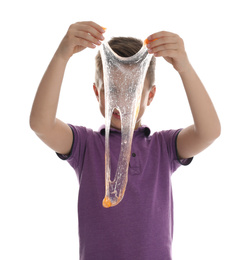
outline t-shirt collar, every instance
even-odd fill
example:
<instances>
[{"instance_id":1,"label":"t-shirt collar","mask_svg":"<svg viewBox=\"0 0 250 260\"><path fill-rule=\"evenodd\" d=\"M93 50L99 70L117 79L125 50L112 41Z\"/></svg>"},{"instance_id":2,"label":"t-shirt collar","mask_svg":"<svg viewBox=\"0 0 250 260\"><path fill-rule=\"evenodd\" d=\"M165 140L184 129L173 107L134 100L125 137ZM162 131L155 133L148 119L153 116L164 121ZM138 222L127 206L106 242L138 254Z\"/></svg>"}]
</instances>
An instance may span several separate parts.
<instances>
[{"instance_id":1,"label":"t-shirt collar","mask_svg":"<svg viewBox=\"0 0 250 260\"><path fill-rule=\"evenodd\" d=\"M151 132L150 128L145 125L142 125L142 126L138 128L138 129L134 131L134 134L139 134L143 133L147 138L149 136ZM99 128L98 132L99 131L101 135L105 136L105 125L103 125ZM121 131L117 129L113 128L110 128L110 132L122 133L121 132Z\"/></svg>"}]
</instances>

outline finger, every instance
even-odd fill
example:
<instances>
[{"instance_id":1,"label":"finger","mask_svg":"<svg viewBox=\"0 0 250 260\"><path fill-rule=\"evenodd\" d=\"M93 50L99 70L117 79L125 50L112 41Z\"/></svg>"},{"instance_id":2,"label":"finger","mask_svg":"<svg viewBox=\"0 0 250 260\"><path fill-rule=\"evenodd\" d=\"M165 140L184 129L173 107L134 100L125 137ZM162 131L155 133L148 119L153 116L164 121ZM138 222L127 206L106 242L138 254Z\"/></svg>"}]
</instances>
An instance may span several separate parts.
<instances>
[{"instance_id":1,"label":"finger","mask_svg":"<svg viewBox=\"0 0 250 260\"><path fill-rule=\"evenodd\" d=\"M159 38L157 39L164 37L173 37L177 35L175 34L170 32L164 31L160 31L162 32L158 32L153 34L146 38L150 41L154 41L152 40Z\"/></svg>"},{"instance_id":2,"label":"finger","mask_svg":"<svg viewBox=\"0 0 250 260\"><path fill-rule=\"evenodd\" d=\"M88 25L81 25L83 26L79 26L78 30L83 32L87 33L93 37L99 40L104 40L104 38L102 34L103 33L101 33L94 28Z\"/></svg>"},{"instance_id":3,"label":"finger","mask_svg":"<svg viewBox=\"0 0 250 260\"><path fill-rule=\"evenodd\" d=\"M106 28L101 26L96 23L92 22L88 22L90 26L94 27L95 29L101 33L105 33L106 29Z\"/></svg>"},{"instance_id":4,"label":"finger","mask_svg":"<svg viewBox=\"0 0 250 260\"><path fill-rule=\"evenodd\" d=\"M178 41L177 40L175 36L166 36L152 41L147 44L148 49L149 48L153 48L161 45L170 44L174 44Z\"/></svg>"},{"instance_id":5,"label":"finger","mask_svg":"<svg viewBox=\"0 0 250 260\"><path fill-rule=\"evenodd\" d=\"M149 49L149 53L156 53L160 51L169 50L178 50L178 44L174 43L175 44L166 44L162 45L152 48Z\"/></svg>"},{"instance_id":6,"label":"finger","mask_svg":"<svg viewBox=\"0 0 250 260\"><path fill-rule=\"evenodd\" d=\"M86 32L82 31L76 31L75 33L75 37L87 40L88 41L97 45L101 45L101 41L97 39L90 34Z\"/></svg>"},{"instance_id":7,"label":"finger","mask_svg":"<svg viewBox=\"0 0 250 260\"><path fill-rule=\"evenodd\" d=\"M175 58L177 55L177 50L164 50L154 53L154 56L157 57L164 57Z\"/></svg>"},{"instance_id":8,"label":"finger","mask_svg":"<svg viewBox=\"0 0 250 260\"><path fill-rule=\"evenodd\" d=\"M99 31L101 30L94 28L96 27L91 26L91 24L83 23L78 23L76 29L80 31L86 32L90 34L94 37L99 40L104 40L103 33ZM100 27L103 32L104 30Z\"/></svg>"},{"instance_id":9,"label":"finger","mask_svg":"<svg viewBox=\"0 0 250 260\"><path fill-rule=\"evenodd\" d=\"M103 33L105 33L106 29L107 28L103 27L92 21L87 21L89 22L79 22L80 25L89 25L91 27L95 28L98 32Z\"/></svg>"},{"instance_id":10,"label":"finger","mask_svg":"<svg viewBox=\"0 0 250 260\"><path fill-rule=\"evenodd\" d=\"M147 38L144 40L144 44L148 45L150 42ZM154 39L153 41L157 40L158 39Z\"/></svg>"},{"instance_id":11,"label":"finger","mask_svg":"<svg viewBox=\"0 0 250 260\"><path fill-rule=\"evenodd\" d=\"M93 49L97 46L92 43L82 38L76 38L75 40L75 44L78 46L83 46L81 47L88 48L86 47L91 48Z\"/></svg>"}]
</instances>

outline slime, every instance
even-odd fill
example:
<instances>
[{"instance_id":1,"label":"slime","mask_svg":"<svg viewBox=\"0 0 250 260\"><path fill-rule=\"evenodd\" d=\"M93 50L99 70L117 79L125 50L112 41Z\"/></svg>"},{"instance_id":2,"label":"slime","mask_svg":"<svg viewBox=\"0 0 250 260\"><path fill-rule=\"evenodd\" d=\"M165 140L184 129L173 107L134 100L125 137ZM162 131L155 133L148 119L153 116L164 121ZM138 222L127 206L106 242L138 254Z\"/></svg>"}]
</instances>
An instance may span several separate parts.
<instances>
[{"instance_id":1,"label":"slime","mask_svg":"<svg viewBox=\"0 0 250 260\"><path fill-rule=\"evenodd\" d=\"M128 169L130 160L132 139L136 122L140 107L141 96L147 71L150 62L153 55L148 53L145 43L142 47L136 54L130 57L121 57L113 51L107 42L104 42L101 47L101 56L103 64L103 72L105 96L105 196L103 200L103 207L108 208L116 205L123 199L128 180ZM111 172L110 167L110 157L109 138L111 119L114 109L118 110L120 114L121 126L121 148L114 180L110 179Z\"/></svg>"}]
</instances>

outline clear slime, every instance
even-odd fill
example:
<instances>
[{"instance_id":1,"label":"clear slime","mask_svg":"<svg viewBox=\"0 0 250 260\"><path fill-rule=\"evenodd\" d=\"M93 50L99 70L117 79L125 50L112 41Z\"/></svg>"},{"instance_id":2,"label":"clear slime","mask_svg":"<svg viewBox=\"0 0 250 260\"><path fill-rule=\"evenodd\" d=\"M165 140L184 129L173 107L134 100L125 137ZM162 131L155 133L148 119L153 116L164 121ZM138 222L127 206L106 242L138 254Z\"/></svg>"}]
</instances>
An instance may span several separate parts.
<instances>
[{"instance_id":1,"label":"clear slime","mask_svg":"<svg viewBox=\"0 0 250 260\"><path fill-rule=\"evenodd\" d=\"M132 139L136 122L140 107L141 96L147 71L150 62L153 55L148 53L145 43L138 53L130 57L121 57L113 51L107 42L104 42L101 47L101 54L103 66L103 72L105 95L105 196L103 200L103 207L108 208L116 205L123 199L128 179L128 169L130 160ZM111 119L114 109L118 110L120 114L121 124L121 149L118 161L117 168L114 180L110 179L111 172L110 167L110 155L109 138Z\"/></svg>"}]
</instances>

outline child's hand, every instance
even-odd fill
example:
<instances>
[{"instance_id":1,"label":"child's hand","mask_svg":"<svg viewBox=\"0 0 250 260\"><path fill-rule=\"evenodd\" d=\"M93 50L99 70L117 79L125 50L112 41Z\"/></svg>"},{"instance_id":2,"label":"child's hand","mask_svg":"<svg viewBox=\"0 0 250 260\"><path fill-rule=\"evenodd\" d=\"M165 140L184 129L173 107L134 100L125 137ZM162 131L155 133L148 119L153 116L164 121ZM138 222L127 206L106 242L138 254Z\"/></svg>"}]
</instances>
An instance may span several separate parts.
<instances>
[{"instance_id":1,"label":"child's hand","mask_svg":"<svg viewBox=\"0 0 250 260\"><path fill-rule=\"evenodd\" d=\"M63 59L67 60L74 54L83 50L88 47L88 48L92 48L92 49L96 47L96 45L100 45L102 40L105 40L102 34L106 31L102 27L97 24L93 22L77 22L77 23L70 25L70 26L65 36L59 46L57 50L56 54L61 56Z\"/></svg>"},{"instance_id":2,"label":"child's hand","mask_svg":"<svg viewBox=\"0 0 250 260\"><path fill-rule=\"evenodd\" d=\"M150 35L147 39L147 43L148 51L149 53L153 53L155 57L162 57L168 62L172 64L173 66L179 73L184 71L190 68L190 63L189 63L187 55L185 51L184 44L183 40L176 34L169 32L163 31Z\"/></svg>"}]
</instances>

